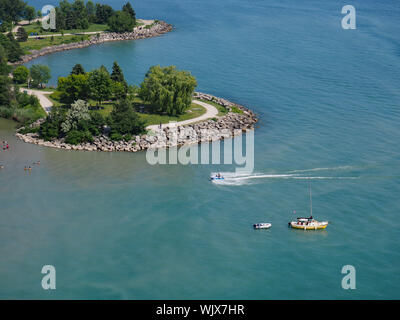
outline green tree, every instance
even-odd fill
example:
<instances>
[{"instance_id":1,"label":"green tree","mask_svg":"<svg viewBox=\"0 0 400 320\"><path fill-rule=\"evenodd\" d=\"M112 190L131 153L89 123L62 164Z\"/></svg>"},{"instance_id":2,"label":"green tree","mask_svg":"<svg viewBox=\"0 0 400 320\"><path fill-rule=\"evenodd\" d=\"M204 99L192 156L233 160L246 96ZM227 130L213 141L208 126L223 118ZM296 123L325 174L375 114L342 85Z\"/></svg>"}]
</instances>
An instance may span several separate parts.
<instances>
[{"instance_id":1,"label":"green tree","mask_svg":"<svg viewBox=\"0 0 400 320\"><path fill-rule=\"evenodd\" d=\"M72 74L67 77L59 77L58 82L57 91L60 92L60 98L61 102L66 103L71 103L79 99L84 100L88 99L89 95L89 86L88 79L90 77L86 74Z\"/></svg>"},{"instance_id":2,"label":"green tree","mask_svg":"<svg viewBox=\"0 0 400 320\"><path fill-rule=\"evenodd\" d=\"M76 75L85 74L85 71L82 65L80 64L76 64L73 68L71 72L71 76L72 74Z\"/></svg>"},{"instance_id":3,"label":"green tree","mask_svg":"<svg viewBox=\"0 0 400 320\"><path fill-rule=\"evenodd\" d=\"M67 133L72 130L78 130L78 126L79 122L83 120L86 121L90 120L90 116L88 107L88 103L82 100L77 100L76 102L72 104L70 109L67 111L64 122L61 125L61 129L63 133Z\"/></svg>"},{"instance_id":4,"label":"green tree","mask_svg":"<svg viewBox=\"0 0 400 320\"><path fill-rule=\"evenodd\" d=\"M127 135L125 134L136 135L145 132L145 125L138 115L134 110L133 104L126 100L121 100L114 106L113 110L110 115L110 120L111 134L116 134Z\"/></svg>"},{"instance_id":5,"label":"green tree","mask_svg":"<svg viewBox=\"0 0 400 320\"><path fill-rule=\"evenodd\" d=\"M93 71L89 75L89 80L88 80L90 91L90 97L97 101L99 106L102 101L109 99L111 97L112 89L112 81L108 72L101 68Z\"/></svg>"},{"instance_id":6,"label":"green tree","mask_svg":"<svg viewBox=\"0 0 400 320\"><path fill-rule=\"evenodd\" d=\"M22 42L26 42L28 38L28 34L24 28L23 27L19 27L16 34L17 41Z\"/></svg>"},{"instance_id":7,"label":"green tree","mask_svg":"<svg viewBox=\"0 0 400 320\"><path fill-rule=\"evenodd\" d=\"M36 18L36 11L34 7L30 6L26 6L25 9L24 14L24 18L29 21L29 24L32 23L30 22Z\"/></svg>"},{"instance_id":8,"label":"green tree","mask_svg":"<svg viewBox=\"0 0 400 320\"><path fill-rule=\"evenodd\" d=\"M127 12L131 17L134 21L134 24L136 24L136 14L130 3L131 2L127 2L122 8L122 11Z\"/></svg>"},{"instance_id":9,"label":"green tree","mask_svg":"<svg viewBox=\"0 0 400 320\"><path fill-rule=\"evenodd\" d=\"M1 44L0 47L0 75L4 75L8 76L9 72L10 72L11 68L12 67L7 64L8 57L7 59L7 53L3 46Z\"/></svg>"},{"instance_id":10,"label":"green tree","mask_svg":"<svg viewBox=\"0 0 400 320\"><path fill-rule=\"evenodd\" d=\"M20 0L1 0L0 3L0 20L3 21L12 22L17 23L20 19L20 18L24 17L25 9L27 5L24 1Z\"/></svg>"},{"instance_id":11,"label":"green tree","mask_svg":"<svg viewBox=\"0 0 400 320\"><path fill-rule=\"evenodd\" d=\"M29 69L25 66L21 65L21 66L16 67L13 72L13 81L19 84L27 83L29 76Z\"/></svg>"},{"instance_id":12,"label":"green tree","mask_svg":"<svg viewBox=\"0 0 400 320\"><path fill-rule=\"evenodd\" d=\"M30 69L30 73L32 81L33 86L39 87L43 88L43 84L46 84L51 78L50 68L48 67L49 66L36 64L37 65L32 65Z\"/></svg>"},{"instance_id":13,"label":"green tree","mask_svg":"<svg viewBox=\"0 0 400 320\"><path fill-rule=\"evenodd\" d=\"M85 4L83 0L75 0L73 4L72 5L72 11L74 23L74 28L81 29L86 29L89 27L88 16L87 18L86 8Z\"/></svg>"},{"instance_id":14,"label":"green tree","mask_svg":"<svg viewBox=\"0 0 400 320\"><path fill-rule=\"evenodd\" d=\"M112 70L111 77L112 80L118 82L125 82L124 76L122 70L116 61L113 64Z\"/></svg>"},{"instance_id":15,"label":"green tree","mask_svg":"<svg viewBox=\"0 0 400 320\"><path fill-rule=\"evenodd\" d=\"M111 17L110 17L107 24L108 24L110 31L119 33L128 32L132 32L135 25L135 21L127 12L123 11L118 11Z\"/></svg>"},{"instance_id":16,"label":"green tree","mask_svg":"<svg viewBox=\"0 0 400 320\"><path fill-rule=\"evenodd\" d=\"M127 96L127 87L124 82L122 82L112 81L112 94L114 99L117 100L125 99Z\"/></svg>"},{"instance_id":17,"label":"green tree","mask_svg":"<svg viewBox=\"0 0 400 320\"><path fill-rule=\"evenodd\" d=\"M19 61L22 54L23 54L23 50L21 48L19 44L15 39L12 33L8 33L7 36L3 34L0 33L0 44L5 50L7 54L8 61L10 62L14 62Z\"/></svg>"},{"instance_id":18,"label":"green tree","mask_svg":"<svg viewBox=\"0 0 400 320\"><path fill-rule=\"evenodd\" d=\"M88 18L88 19L90 23L94 23L96 19L96 11L95 6L93 2L89 0L86 4L86 11Z\"/></svg>"},{"instance_id":19,"label":"green tree","mask_svg":"<svg viewBox=\"0 0 400 320\"><path fill-rule=\"evenodd\" d=\"M11 104L12 99L11 88L11 81L7 76L1 75L0 78L0 107L9 107Z\"/></svg>"},{"instance_id":20,"label":"green tree","mask_svg":"<svg viewBox=\"0 0 400 320\"><path fill-rule=\"evenodd\" d=\"M114 11L111 6L107 5L103 5L98 3L96 5L96 22L100 24L104 24L107 23L108 19L112 16Z\"/></svg>"},{"instance_id":21,"label":"green tree","mask_svg":"<svg viewBox=\"0 0 400 320\"><path fill-rule=\"evenodd\" d=\"M175 66L164 67L154 66L149 69L141 85L140 94L143 100L151 104L161 112L170 115L178 115L182 114L190 107L194 90L197 85L196 79L187 71L178 71Z\"/></svg>"}]
</instances>

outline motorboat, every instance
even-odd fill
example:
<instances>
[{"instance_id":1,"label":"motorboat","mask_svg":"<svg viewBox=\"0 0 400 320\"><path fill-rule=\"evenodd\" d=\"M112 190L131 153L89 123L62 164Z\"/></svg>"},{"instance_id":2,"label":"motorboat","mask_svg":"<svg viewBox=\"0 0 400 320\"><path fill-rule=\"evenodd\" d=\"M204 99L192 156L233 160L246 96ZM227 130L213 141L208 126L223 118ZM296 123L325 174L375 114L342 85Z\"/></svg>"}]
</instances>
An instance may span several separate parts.
<instances>
[{"instance_id":1,"label":"motorboat","mask_svg":"<svg viewBox=\"0 0 400 320\"><path fill-rule=\"evenodd\" d=\"M273 225L270 223L255 223L257 224L253 224L254 229L268 229Z\"/></svg>"},{"instance_id":2,"label":"motorboat","mask_svg":"<svg viewBox=\"0 0 400 320\"><path fill-rule=\"evenodd\" d=\"M213 181L224 180L224 177L220 174L219 173L215 175L210 177L210 180Z\"/></svg>"}]
</instances>

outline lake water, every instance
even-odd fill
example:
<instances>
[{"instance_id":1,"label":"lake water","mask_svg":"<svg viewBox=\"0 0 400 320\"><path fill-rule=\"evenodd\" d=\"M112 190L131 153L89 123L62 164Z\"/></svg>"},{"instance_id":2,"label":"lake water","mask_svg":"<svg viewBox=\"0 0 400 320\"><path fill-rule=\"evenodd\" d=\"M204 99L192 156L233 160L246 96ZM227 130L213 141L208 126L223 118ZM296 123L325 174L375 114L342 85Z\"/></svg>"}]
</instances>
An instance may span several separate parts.
<instances>
[{"instance_id":1,"label":"lake water","mask_svg":"<svg viewBox=\"0 0 400 320\"><path fill-rule=\"evenodd\" d=\"M75 63L80 63L88 70L118 61L130 83L139 85L150 65L173 65L191 71L198 81L198 90L224 97L249 107L261 116L255 132L255 178L232 179L230 183L216 185L207 181L211 171L234 171L235 165L148 165L145 153L106 153L63 151L23 143L13 136L13 122L0 120L0 139L10 142L10 151L0 151L0 162L6 166L0 172L0 298L157 299L312 299L400 299L400 219L400 157L399 152L400 130L400 3L395 0L380 2L365 0L354 3L357 10L357 30L341 29L343 1L271 1L151 0L134 2L138 17L162 19L174 25L174 31L158 38L107 44L45 56L32 62L50 65L54 85L58 76L66 75ZM288 229L287 223L296 216L309 214L308 181L312 181L314 218L331 221L329 227L323 232L305 232ZM57 272L57 289L52 292L41 289L42 265L55 265ZM343 265L353 265L356 269L357 290L342 290ZM271 222L271 230L255 231L251 225L256 222ZM28 174L22 169L38 159L42 162ZM53 1L29 1L38 7ZM112 1L114 8L120 7L124 1Z\"/></svg>"}]
</instances>

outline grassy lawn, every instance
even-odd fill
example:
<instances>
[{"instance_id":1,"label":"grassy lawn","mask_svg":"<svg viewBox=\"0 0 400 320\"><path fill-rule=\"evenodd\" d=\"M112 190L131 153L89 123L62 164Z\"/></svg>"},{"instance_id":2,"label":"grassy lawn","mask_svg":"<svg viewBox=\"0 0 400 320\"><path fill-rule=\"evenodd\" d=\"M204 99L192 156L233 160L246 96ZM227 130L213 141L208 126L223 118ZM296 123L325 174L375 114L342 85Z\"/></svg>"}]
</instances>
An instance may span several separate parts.
<instances>
[{"instance_id":1,"label":"grassy lawn","mask_svg":"<svg viewBox=\"0 0 400 320\"><path fill-rule=\"evenodd\" d=\"M54 41L51 41L51 37L40 39L29 39L25 42L20 42L20 45L27 55L28 54L30 50L38 50L42 48L54 45L66 44L71 43L83 41L89 39L91 35L81 35L77 36L72 36L54 37Z\"/></svg>"},{"instance_id":2,"label":"grassy lawn","mask_svg":"<svg viewBox=\"0 0 400 320\"><path fill-rule=\"evenodd\" d=\"M202 99L198 99L198 100L209 104L215 106L218 110L219 111L217 116L222 116L227 114L228 112L228 111L224 106L220 105L213 101L204 100Z\"/></svg>"},{"instance_id":3,"label":"grassy lawn","mask_svg":"<svg viewBox=\"0 0 400 320\"><path fill-rule=\"evenodd\" d=\"M107 31L108 27L106 24L90 24L88 29L79 29L63 30L64 34L71 33L93 32L106 31ZM36 23L32 23L32 24L24 26L23 27L29 35L32 33L37 33L40 35L44 35L61 34L61 32L59 31L54 31L43 30L41 29L41 25L37 25Z\"/></svg>"},{"instance_id":4,"label":"grassy lawn","mask_svg":"<svg viewBox=\"0 0 400 320\"><path fill-rule=\"evenodd\" d=\"M178 121L176 122L182 121L189 120L200 116L206 113L206 109L198 104L192 103L190 108L187 110L185 114L178 116L173 116L154 114L139 113L140 118L144 120L146 124L146 126L149 125L153 125L163 123L163 124L168 123L171 121Z\"/></svg>"}]
</instances>

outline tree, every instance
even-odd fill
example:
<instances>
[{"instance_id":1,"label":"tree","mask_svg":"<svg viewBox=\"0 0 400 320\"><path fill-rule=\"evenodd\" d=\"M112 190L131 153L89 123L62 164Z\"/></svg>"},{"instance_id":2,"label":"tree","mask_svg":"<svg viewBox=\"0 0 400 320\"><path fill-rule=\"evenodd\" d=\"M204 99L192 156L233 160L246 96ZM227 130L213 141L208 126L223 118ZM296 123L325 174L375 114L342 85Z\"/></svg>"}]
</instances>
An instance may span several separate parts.
<instances>
[{"instance_id":1,"label":"tree","mask_svg":"<svg viewBox=\"0 0 400 320\"><path fill-rule=\"evenodd\" d=\"M110 115L110 120L111 134L119 134L124 135L126 134L135 135L143 133L145 130L145 125L138 115L134 110L133 105L127 100L122 100L115 105L113 110Z\"/></svg>"},{"instance_id":2,"label":"tree","mask_svg":"<svg viewBox=\"0 0 400 320\"><path fill-rule=\"evenodd\" d=\"M130 3L131 2L127 2L122 8L122 11L127 12L131 17L134 21L134 24L136 24L136 14Z\"/></svg>"},{"instance_id":3,"label":"tree","mask_svg":"<svg viewBox=\"0 0 400 320\"><path fill-rule=\"evenodd\" d=\"M86 12L90 23L91 21L91 23L95 22L96 18L96 11L95 6L93 2L89 0L86 4Z\"/></svg>"},{"instance_id":4,"label":"tree","mask_svg":"<svg viewBox=\"0 0 400 320\"><path fill-rule=\"evenodd\" d=\"M194 90L197 85L196 79L187 71L178 71L175 66L164 67L154 66L149 69L141 86L140 95L144 101L151 104L161 112L170 115L178 115L182 114L190 107Z\"/></svg>"},{"instance_id":5,"label":"tree","mask_svg":"<svg viewBox=\"0 0 400 320\"><path fill-rule=\"evenodd\" d=\"M125 82L124 76L122 70L116 61L113 64L112 70L111 77L112 80L118 82Z\"/></svg>"},{"instance_id":6,"label":"tree","mask_svg":"<svg viewBox=\"0 0 400 320\"><path fill-rule=\"evenodd\" d=\"M30 73L32 80L32 84L37 87L39 86L43 88L43 84L46 84L50 79L51 77L50 70L49 66L36 64L37 65L32 65L30 69Z\"/></svg>"},{"instance_id":7,"label":"tree","mask_svg":"<svg viewBox=\"0 0 400 320\"><path fill-rule=\"evenodd\" d=\"M13 81L19 84L27 83L29 75L29 69L25 66L21 65L21 66L16 67L14 71L13 72Z\"/></svg>"},{"instance_id":8,"label":"tree","mask_svg":"<svg viewBox=\"0 0 400 320\"><path fill-rule=\"evenodd\" d=\"M107 23L108 19L113 15L114 10L108 5L104 5L97 3L96 6L96 22L100 24L104 24Z\"/></svg>"},{"instance_id":9,"label":"tree","mask_svg":"<svg viewBox=\"0 0 400 320\"><path fill-rule=\"evenodd\" d=\"M32 23L30 22L36 18L36 11L34 7L30 6L26 6L25 9L24 14L24 18L29 21L29 24Z\"/></svg>"},{"instance_id":10,"label":"tree","mask_svg":"<svg viewBox=\"0 0 400 320\"><path fill-rule=\"evenodd\" d=\"M19 27L16 34L17 41L22 42L26 42L28 38L28 34L24 28L23 27Z\"/></svg>"},{"instance_id":11,"label":"tree","mask_svg":"<svg viewBox=\"0 0 400 320\"><path fill-rule=\"evenodd\" d=\"M6 76L2 75L1 77L0 75L0 107L9 107L11 104L12 99L11 90L11 83L10 79Z\"/></svg>"},{"instance_id":12,"label":"tree","mask_svg":"<svg viewBox=\"0 0 400 320\"><path fill-rule=\"evenodd\" d=\"M87 29L89 26L89 24L87 16L85 4L83 0L75 0L73 4L72 5L72 14L74 22L73 23L74 27L72 28L83 29Z\"/></svg>"},{"instance_id":13,"label":"tree","mask_svg":"<svg viewBox=\"0 0 400 320\"><path fill-rule=\"evenodd\" d=\"M80 64L76 64L73 68L71 72L71 75L76 75L85 74L85 71L82 65Z\"/></svg>"},{"instance_id":14,"label":"tree","mask_svg":"<svg viewBox=\"0 0 400 320\"><path fill-rule=\"evenodd\" d=\"M8 76L9 73L11 68L12 67L7 64L7 53L3 46L0 43L0 75L3 75Z\"/></svg>"},{"instance_id":15,"label":"tree","mask_svg":"<svg viewBox=\"0 0 400 320\"><path fill-rule=\"evenodd\" d=\"M117 11L113 16L108 19L108 23L107 23L111 32L123 33L124 32L132 32L135 25L135 21L127 12L123 11Z\"/></svg>"},{"instance_id":16,"label":"tree","mask_svg":"<svg viewBox=\"0 0 400 320\"><path fill-rule=\"evenodd\" d=\"M27 4L21 0L1 0L0 3L0 20L3 21L12 22L16 23L24 16L25 10Z\"/></svg>"},{"instance_id":17,"label":"tree","mask_svg":"<svg viewBox=\"0 0 400 320\"><path fill-rule=\"evenodd\" d=\"M127 96L127 87L124 82L122 82L112 81L112 94L114 99L117 100L125 99Z\"/></svg>"},{"instance_id":18,"label":"tree","mask_svg":"<svg viewBox=\"0 0 400 320\"><path fill-rule=\"evenodd\" d=\"M59 77L57 89L60 93L60 98L61 102L66 103L71 103L77 100L86 100L89 96L89 85L88 80L89 76L86 74L72 74L67 77Z\"/></svg>"},{"instance_id":19,"label":"tree","mask_svg":"<svg viewBox=\"0 0 400 320\"><path fill-rule=\"evenodd\" d=\"M19 44L15 39L12 33L8 33L6 37L5 35L0 33L0 45L2 45L5 50L7 54L8 61L11 62L15 62L19 60L20 60L20 56L23 54L23 50L21 48Z\"/></svg>"},{"instance_id":20,"label":"tree","mask_svg":"<svg viewBox=\"0 0 400 320\"><path fill-rule=\"evenodd\" d=\"M72 130L77 130L79 122L83 120L86 121L90 120L90 116L88 107L88 103L82 100L77 100L76 102L71 105L71 107L66 114L65 121L61 124L61 128L62 132L67 133Z\"/></svg>"},{"instance_id":21,"label":"tree","mask_svg":"<svg viewBox=\"0 0 400 320\"><path fill-rule=\"evenodd\" d=\"M102 101L109 99L111 95L112 83L110 76L104 69L100 68L100 69L92 71L89 75L89 80L88 80L90 91L90 97L97 101L99 106Z\"/></svg>"}]
</instances>

